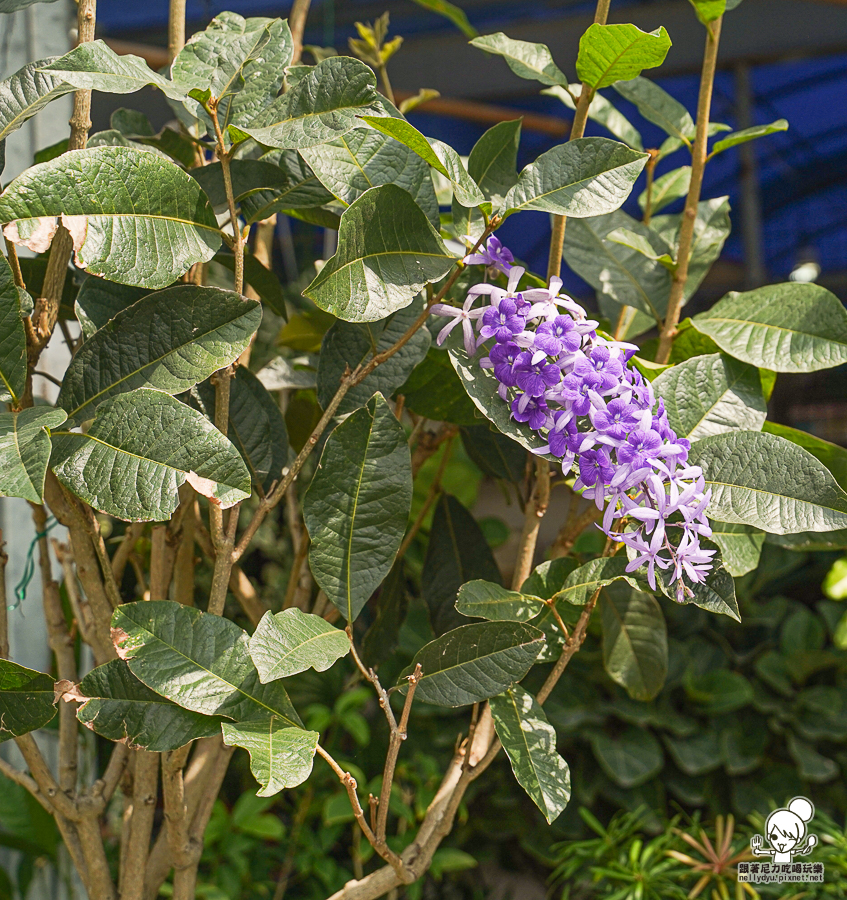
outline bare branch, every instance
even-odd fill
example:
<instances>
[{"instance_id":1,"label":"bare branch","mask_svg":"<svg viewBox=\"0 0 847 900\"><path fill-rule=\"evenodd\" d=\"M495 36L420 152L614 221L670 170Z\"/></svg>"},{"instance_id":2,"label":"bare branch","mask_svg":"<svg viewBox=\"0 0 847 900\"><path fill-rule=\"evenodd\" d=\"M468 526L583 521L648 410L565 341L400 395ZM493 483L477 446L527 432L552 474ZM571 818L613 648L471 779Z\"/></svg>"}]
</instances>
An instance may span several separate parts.
<instances>
[{"instance_id":1,"label":"bare branch","mask_svg":"<svg viewBox=\"0 0 847 900\"><path fill-rule=\"evenodd\" d=\"M126 844L124 851L120 873L120 900L143 900L144 896L145 872L150 850L150 842L156 809L158 789L159 754L137 749L134 753L134 779L128 828L124 831Z\"/></svg>"},{"instance_id":2,"label":"bare branch","mask_svg":"<svg viewBox=\"0 0 847 900\"><path fill-rule=\"evenodd\" d=\"M548 508L550 496L550 472L549 461L538 456L535 460L536 479L530 501L526 504L524 523L518 549L512 581L512 590L519 590L531 572L537 544L541 521Z\"/></svg>"}]
</instances>

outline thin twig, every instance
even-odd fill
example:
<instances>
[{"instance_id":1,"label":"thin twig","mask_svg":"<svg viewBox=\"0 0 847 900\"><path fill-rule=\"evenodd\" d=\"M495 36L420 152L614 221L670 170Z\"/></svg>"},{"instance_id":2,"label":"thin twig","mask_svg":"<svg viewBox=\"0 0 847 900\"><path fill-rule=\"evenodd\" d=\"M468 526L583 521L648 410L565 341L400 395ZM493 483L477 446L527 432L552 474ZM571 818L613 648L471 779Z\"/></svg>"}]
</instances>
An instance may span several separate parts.
<instances>
[{"instance_id":1,"label":"thin twig","mask_svg":"<svg viewBox=\"0 0 847 900\"><path fill-rule=\"evenodd\" d=\"M550 466L548 460L536 456L535 461L536 478L532 494L525 510L524 522L512 579L512 590L519 590L532 570L532 565L535 553L541 522L548 508L550 496Z\"/></svg>"},{"instance_id":2,"label":"thin twig","mask_svg":"<svg viewBox=\"0 0 847 900\"><path fill-rule=\"evenodd\" d=\"M185 23L186 13L186 0L170 0L168 30L168 57L171 63L185 45L186 31Z\"/></svg>"},{"instance_id":3,"label":"thin twig","mask_svg":"<svg viewBox=\"0 0 847 900\"><path fill-rule=\"evenodd\" d=\"M5 544L2 531L0 528L0 657L4 659L8 659L10 654L8 624L8 608L6 578L6 568L8 561L8 556L5 551Z\"/></svg>"},{"instance_id":4,"label":"thin twig","mask_svg":"<svg viewBox=\"0 0 847 900\"><path fill-rule=\"evenodd\" d=\"M311 0L294 0L288 19L289 26L293 41L293 50L292 65L296 65L300 60L302 52L302 44L304 31Z\"/></svg>"},{"instance_id":5,"label":"thin twig","mask_svg":"<svg viewBox=\"0 0 847 900\"><path fill-rule=\"evenodd\" d=\"M128 843L120 873L120 900L143 900L145 875L156 808L158 789L159 754L141 750L135 751L134 784L132 799L132 811L127 838Z\"/></svg>"}]
</instances>

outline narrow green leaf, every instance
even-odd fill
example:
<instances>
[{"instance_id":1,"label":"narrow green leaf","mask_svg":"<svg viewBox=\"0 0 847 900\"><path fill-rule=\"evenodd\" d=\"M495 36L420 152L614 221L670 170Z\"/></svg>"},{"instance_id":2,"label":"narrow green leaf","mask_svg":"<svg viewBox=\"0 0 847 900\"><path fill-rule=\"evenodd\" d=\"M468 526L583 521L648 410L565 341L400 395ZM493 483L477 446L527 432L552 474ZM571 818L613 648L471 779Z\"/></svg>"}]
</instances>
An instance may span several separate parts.
<instances>
[{"instance_id":1,"label":"narrow green leaf","mask_svg":"<svg viewBox=\"0 0 847 900\"><path fill-rule=\"evenodd\" d=\"M650 730L633 726L629 726L613 737L599 730L590 732L589 737L594 755L601 767L610 778L622 788L631 789L647 782L661 771L664 761L661 746Z\"/></svg>"},{"instance_id":2,"label":"narrow green leaf","mask_svg":"<svg viewBox=\"0 0 847 900\"><path fill-rule=\"evenodd\" d=\"M645 32L630 24L609 25L593 23L580 38L576 69L579 80L595 90L609 86L618 81L629 80L639 75L643 69L656 67L663 63L672 42L663 26L652 32Z\"/></svg>"},{"instance_id":3,"label":"narrow green leaf","mask_svg":"<svg viewBox=\"0 0 847 900\"><path fill-rule=\"evenodd\" d=\"M118 658L98 667L87 674L75 690L67 693L82 704L77 708L77 718L85 726L108 740L125 743L131 749L142 749L152 752L163 752L175 750L196 739L214 736L220 732L221 719L186 710L151 690L134 676L124 661Z\"/></svg>"},{"instance_id":4,"label":"narrow green leaf","mask_svg":"<svg viewBox=\"0 0 847 900\"><path fill-rule=\"evenodd\" d=\"M143 601L121 605L112 615L112 635L119 657L127 662L132 673L151 689L186 709L206 715L219 715L239 722L267 720L274 716L284 725L303 727L280 681L262 685L248 651L249 635L230 620L170 601Z\"/></svg>"},{"instance_id":5,"label":"narrow green leaf","mask_svg":"<svg viewBox=\"0 0 847 900\"><path fill-rule=\"evenodd\" d=\"M250 496L250 475L239 453L204 415L162 392L140 389L131 393L118 395L100 405L92 424L86 432L54 431L51 467L62 484L96 509L127 521L163 521L169 518L178 505L178 489L187 480L197 491L225 509Z\"/></svg>"},{"instance_id":6,"label":"narrow green leaf","mask_svg":"<svg viewBox=\"0 0 847 900\"><path fill-rule=\"evenodd\" d=\"M57 713L54 704L54 681L50 676L22 666L8 660L0 659L0 743L25 734L43 727L51 721Z\"/></svg>"},{"instance_id":7,"label":"narrow green leaf","mask_svg":"<svg viewBox=\"0 0 847 900\"><path fill-rule=\"evenodd\" d=\"M809 283L788 283L764 287L744 293L731 292L709 310L694 317L692 323L696 329L712 338L722 350L748 363L779 372L808 372L837 366L847 361L847 311L836 296L821 286Z\"/></svg>"},{"instance_id":8,"label":"narrow green leaf","mask_svg":"<svg viewBox=\"0 0 847 900\"><path fill-rule=\"evenodd\" d=\"M268 720L231 723L224 723L222 728L225 745L242 747L249 752L251 760L251 772L262 787L256 796L263 797L273 796L284 789L294 787L305 781L311 773L317 745L320 737L318 733L287 725L285 720L271 716Z\"/></svg>"},{"instance_id":9,"label":"narrow green leaf","mask_svg":"<svg viewBox=\"0 0 847 900\"><path fill-rule=\"evenodd\" d=\"M729 574L734 577L740 577L755 569L758 565L765 538L765 533L748 525L724 523L711 518L712 539L720 548L724 566Z\"/></svg>"},{"instance_id":10,"label":"narrow green leaf","mask_svg":"<svg viewBox=\"0 0 847 900\"><path fill-rule=\"evenodd\" d=\"M366 666L378 666L390 658L398 644L400 632L407 614L409 603L404 563L401 557L396 561L381 587L376 605L376 614L373 622L363 638L361 656Z\"/></svg>"},{"instance_id":11,"label":"narrow green leaf","mask_svg":"<svg viewBox=\"0 0 847 900\"><path fill-rule=\"evenodd\" d=\"M666 206L687 195L689 189L691 174L691 166L683 166L667 173L654 181L650 194L650 208L653 215L657 214ZM638 202L643 211L647 209L647 190L646 189L639 195Z\"/></svg>"},{"instance_id":12,"label":"narrow green leaf","mask_svg":"<svg viewBox=\"0 0 847 900\"><path fill-rule=\"evenodd\" d=\"M151 292L147 289L119 284L89 274L84 279L74 303L74 311L86 340L123 310Z\"/></svg>"},{"instance_id":13,"label":"narrow green leaf","mask_svg":"<svg viewBox=\"0 0 847 900\"><path fill-rule=\"evenodd\" d=\"M619 208L628 196L648 157L617 142L605 138L593 137L570 141L544 153L522 171L517 183L508 193L504 202L505 214L525 210L537 210L570 217L583 218L609 213Z\"/></svg>"},{"instance_id":14,"label":"narrow green leaf","mask_svg":"<svg viewBox=\"0 0 847 900\"><path fill-rule=\"evenodd\" d=\"M527 622L542 611L543 603L539 598L508 590L500 585L480 580L475 580L463 584L458 593L456 608L462 615L496 621Z\"/></svg>"},{"instance_id":15,"label":"narrow green leaf","mask_svg":"<svg viewBox=\"0 0 847 900\"><path fill-rule=\"evenodd\" d=\"M376 89L376 77L370 68L358 60L342 56L324 59L242 130L262 144L283 149L305 149L334 139L353 129L357 123L357 116L381 114L382 110Z\"/></svg>"},{"instance_id":16,"label":"narrow green leaf","mask_svg":"<svg viewBox=\"0 0 847 900\"><path fill-rule=\"evenodd\" d=\"M460 429L462 443L470 459L489 477L504 479L517 484L524 478L526 469L526 454L521 446L487 424L481 425L465 426Z\"/></svg>"},{"instance_id":17,"label":"narrow green leaf","mask_svg":"<svg viewBox=\"0 0 847 900\"><path fill-rule=\"evenodd\" d=\"M146 86L155 86L171 99L181 101L187 99L186 86L167 79L152 70L142 58L131 54L116 54L102 39L83 43L65 55L41 67L41 71L77 89L99 91L118 94L132 93Z\"/></svg>"},{"instance_id":18,"label":"narrow green leaf","mask_svg":"<svg viewBox=\"0 0 847 900\"><path fill-rule=\"evenodd\" d=\"M28 64L0 83L0 141L4 141L10 134L16 131L30 118L56 98L73 91L73 87L51 74L42 71L43 66L50 64L57 57L48 57ZM0 0L0 12L5 11L1 4L10 0Z\"/></svg>"},{"instance_id":19,"label":"narrow green leaf","mask_svg":"<svg viewBox=\"0 0 847 900\"><path fill-rule=\"evenodd\" d=\"M762 430L767 433L783 438L805 449L824 465L843 489L847 490L847 449L839 445L820 439L806 432L773 422L764 422Z\"/></svg>"},{"instance_id":20,"label":"narrow green leaf","mask_svg":"<svg viewBox=\"0 0 847 900\"><path fill-rule=\"evenodd\" d=\"M714 156L734 146L772 134L788 130L788 122L784 119L779 119L769 124L750 127L730 134L713 145L710 156Z\"/></svg>"},{"instance_id":21,"label":"narrow green leaf","mask_svg":"<svg viewBox=\"0 0 847 900\"><path fill-rule=\"evenodd\" d=\"M74 237L77 265L93 273L121 283L161 289L181 276L193 263L209 261L220 246L221 238L213 212L198 184L177 165L148 152L121 147L100 147L69 153L27 169L0 194L0 222L7 223L3 232L16 242L27 242L27 231L39 226L49 228L54 217L59 217Z\"/></svg>"},{"instance_id":22,"label":"narrow green leaf","mask_svg":"<svg viewBox=\"0 0 847 900\"><path fill-rule=\"evenodd\" d=\"M589 105L588 117L602 125L616 138L636 150L643 150L643 143L641 135L628 119L622 114L600 93L594 95ZM582 88L581 83L572 83L569 91L560 85L543 89L540 93L556 97L569 109L575 110L576 106L573 97L578 97Z\"/></svg>"},{"instance_id":23,"label":"narrow green leaf","mask_svg":"<svg viewBox=\"0 0 847 900\"><path fill-rule=\"evenodd\" d=\"M264 614L249 643L249 651L263 683L290 676L311 668L319 672L325 671L350 651L350 640L344 632L331 625L319 616L305 613L296 608L290 608L274 615L270 611Z\"/></svg>"},{"instance_id":24,"label":"narrow green leaf","mask_svg":"<svg viewBox=\"0 0 847 900\"><path fill-rule=\"evenodd\" d=\"M568 86L568 80L564 74L555 64L549 49L546 45L511 39L501 32L493 34L476 37L470 41L471 45L485 51L503 57L513 72L521 78L538 81L546 85L555 85Z\"/></svg>"},{"instance_id":25,"label":"narrow green leaf","mask_svg":"<svg viewBox=\"0 0 847 900\"><path fill-rule=\"evenodd\" d=\"M806 531L826 531L847 527L847 496L826 468L804 449L774 435L742 430L701 439L692 446L689 463L703 467L707 487L713 490L708 512L720 521L749 525L778 535Z\"/></svg>"},{"instance_id":26,"label":"narrow green leaf","mask_svg":"<svg viewBox=\"0 0 847 900\"><path fill-rule=\"evenodd\" d=\"M65 411L41 406L23 410L18 413L0 413L0 496L21 497L33 503L42 503L45 478L51 451L50 429L59 427L67 417Z\"/></svg>"},{"instance_id":27,"label":"narrow green leaf","mask_svg":"<svg viewBox=\"0 0 847 900\"><path fill-rule=\"evenodd\" d=\"M57 403L68 411L70 420L77 422L90 418L98 404L118 394L144 387L175 394L185 391L235 360L248 345L261 320L261 305L231 291L191 285L180 285L145 296L117 314L83 344L67 370Z\"/></svg>"},{"instance_id":28,"label":"narrow green leaf","mask_svg":"<svg viewBox=\"0 0 847 900\"><path fill-rule=\"evenodd\" d=\"M612 680L621 685L634 700L646 701L654 699L664 684L668 669L667 627L661 608L654 597L623 584L611 584L599 595L603 629L603 655L604 667Z\"/></svg>"},{"instance_id":29,"label":"narrow green leaf","mask_svg":"<svg viewBox=\"0 0 847 900\"><path fill-rule=\"evenodd\" d=\"M608 234L608 240L626 246L653 261L658 261L671 272L675 271L676 265L670 254L666 252L662 242L655 240L651 243L650 238L641 233L621 228ZM652 237L656 233L651 231L647 233ZM659 245L657 250L655 244Z\"/></svg>"},{"instance_id":30,"label":"narrow green leaf","mask_svg":"<svg viewBox=\"0 0 847 900\"><path fill-rule=\"evenodd\" d=\"M721 354L712 354L704 356L698 356L672 367L658 376L653 383L656 394L664 400L671 428L681 437L696 441L711 435L740 430L760 430L764 424L767 411L758 370L754 367Z\"/></svg>"},{"instance_id":31,"label":"narrow green leaf","mask_svg":"<svg viewBox=\"0 0 847 900\"><path fill-rule=\"evenodd\" d=\"M416 655L408 671L412 671L417 664L421 664L422 674L416 690L416 699L441 706L454 707L472 704L495 696L522 679L531 667L542 648L543 636L539 630L526 624L503 622L482 622L459 627L424 646Z\"/></svg>"},{"instance_id":32,"label":"narrow green leaf","mask_svg":"<svg viewBox=\"0 0 847 900\"><path fill-rule=\"evenodd\" d=\"M407 192L395 185L387 184L368 191L345 211L341 220L338 251L325 265L303 293L321 308L347 321L367 322L381 319L407 306L426 284L444 276L455 262L422 211Z\"/></svg>"},{"instance_id":33,"label":"narrow green leaf","mask_svg":"<svg viewBox=\"0 0 847 900\"><path fill-rule=\"evenodd\" d=\"M303 500L304 519L311 538L309 558L315 580L348 621L353 622L370 596L391 568L406 527L412 496L411 460L405 433L382 395L376 394L365 407L355 412L332 432L323 451L318 469Z\"/></svg>"},{"instance_id":34,"label":"narrow green leaf","mask_svg":"<svg viewBox=\"0 0 847 900\"><path fill-rule=\"evenodd\" d=\"M543 710L534 697L517 684L502 694L491 698L490 706L497 734L509 758L515 777L544 815L551 824L565 808L570 800L570 774L566 761L556 752L556 735Z\"/></svg>"},{"instance_id":35,"label":"narrow green leaf","mask_svg":"<svg viewBox=\"0 0 847 900\"><path fill-rule=\"evenodd\" d=\"M470 24L464 11L458 6L445 0L414 0L418 5L437 13L448 19L468 37L473 38L479 34L474 27Z\"/></svg>"},{"instance_id":36,"label":"narrow green leaf","mask_svg":"<svg viewBox=\"0 0 847 900\"><path fill-rule=\"evenodd\" d=\"M623 579L633 588L638 587L639 583L635 574L629 574L625 571L629 561L625 555L595 559L581 566L569 574L562 588L553 596L556 601L563 600L574 605L583 606L596 591L618 579Z\"/></svg>"},{"instance_id":37,"label":"narrow green leaf","mask_svg":"<svg viewBox=\"0 0 847 900\"><path fill-rule=\"evenodd\" d=\"M23 318L29 315L32 309L32 300L27 293L16 286L12 271L5 257L0 254L0 401L11 401L16 403L25 391L27 375L27 344Z\"/></svg>"},{"instance_id":38,"label":"narrow green leaf","mask_svg":"<svg viewBox=\"0 0 847 900\"><path fill-rule=\"evenodd\" d=\"M684 107L669 94L657 85L642 76L638 76L628 81L615 83L614 89L627 100L634 104L644 118L663 129L666 133L687 143L694 138L696 129L693 119Z\"/></svg>"}]
</instances>

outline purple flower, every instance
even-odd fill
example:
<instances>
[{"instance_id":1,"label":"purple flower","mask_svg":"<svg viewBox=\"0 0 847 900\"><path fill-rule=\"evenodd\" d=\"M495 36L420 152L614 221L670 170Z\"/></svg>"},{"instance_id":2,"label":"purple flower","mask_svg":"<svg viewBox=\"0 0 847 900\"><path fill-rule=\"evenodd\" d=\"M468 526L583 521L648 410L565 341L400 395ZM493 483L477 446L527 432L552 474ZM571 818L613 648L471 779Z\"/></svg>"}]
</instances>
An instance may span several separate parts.
<instances>
[{"instance_id":1,"label":"purple flower","mask_svg":"<svg viewBox=\"0 0 847 900\"><path fill-rule=\"evenodd\" d=\"M581 454L579 460L580 479L588 487L598 483L605 485L612 479L614 472L608 453L604 448L597 450L589 450Z\"/></svg>"},{"instance_id":2,"label":"purple flower","mask_svg":"<svg viewBox=\"0 0 847 900\"><path fill-rule=\"evenodd\" d=\"M548 417L548 408L544 399L540 397L533 397L527 394L522 394L511 402L512 417L517 421L527 423L532 430L539 430L546 424Z\"/></svg>"},{"instance_id":3,"label":"purple flower","mask_svg":"<svg viewBox=\"0 0 847 900\"><path fill-rule=\"evenodd\" d=\"M489 355L489 359L493 365L494 373L497 380L508 387L515 387L517 382L514 370L514 364L520 353L520 349L516 343L497 343L492 349Z\"/></svg>"},{"instance_id":4,"label":"purple flower","mask_svg":"<svg viewBox=\"0 0 847 900\"><path fill-rule=\"evenodd\" d=\"M628 435L625 443L621 445L617 452L617 456L620 462L629 465L632 469L644 467L649 458L657 454L662 445L662 440L659 434L651 430L647 431L637 430Z\"/></svg>"},{"instance_id":5,"label":"purple flower","mask_svg":"<svg viewBox=\"0 0 847 900\"><path fill-rule=\"evenodd\" d=\"M517 380L517 386L531 396L542 396L547 389L557 384L561 379L561 370L555 365L548 363L546 354L542 351L532 353L525 351L520 354L514 367Z\"/></svg>"},{"instance_id":6,"label":"purple flower","mask_svg":"<svg viewBox=\"0 0 847 900\"><path fill-rule=\"evenodd\" d=\"M488 239L484 250L466 256L463 261L466 264L481 264L498 270L507 275L513 267L514 257L511 251L503 245L496 236L491 235Z\"/></svg>"},{"instance_id":7,"label":"purple flower","mask_svg":"<svg viewBox=\"0 0 847 900\"><path fill-rule=\"evenodd\" d=\"M498 305L489 307L483 312L479 343L494 337L496 341L501 343L509 341L524 330L525 321L517 312L517 307L514 299L506 297L500 300Z\"/></svg>"},{"instance_id":8,"label":"purple flower","mask_svg":"<svg viewBox=\"0 0 847 900\"><path fill-rule=\"evenodd\" d=\"M604 409L591 410L589 413L593 426L599 430L607 433L616 439L622 440L626 437L626 433L638 427L640 420L635 406L620 398L613 398Z\"/></svg>"},{"instance_id":9,"label":"purple flower","mask_svg":"<svg viewBox=\"0 0 847 900\"><path fill-rule=\"evenodd\" d=\"M586 416L593 403L602 404L602 400L596 390L601 385L601 377L590 368L583 376L572 373L566 376L563 381L560 393L563 399L570 402L570 407L576 415Z\"/></svg>"},{"instance_id":10,"label":"purple flower","mask_svg":"<svg viewBox=\"0 0 847 900\"><path fill-rule=\"evenodd\" d=\"M441 345L452 330L461 322L463 330L464 346L469 357L475 356L476 348L472 320L478 318L483 315L484 309L473 310L472 306L476 298L469 295L460 309L446 304L436 304L432 306L431 312L436 315L453 317L453 320L441 329L437 338L437 345Z\"/></svg>"}]
</instances>

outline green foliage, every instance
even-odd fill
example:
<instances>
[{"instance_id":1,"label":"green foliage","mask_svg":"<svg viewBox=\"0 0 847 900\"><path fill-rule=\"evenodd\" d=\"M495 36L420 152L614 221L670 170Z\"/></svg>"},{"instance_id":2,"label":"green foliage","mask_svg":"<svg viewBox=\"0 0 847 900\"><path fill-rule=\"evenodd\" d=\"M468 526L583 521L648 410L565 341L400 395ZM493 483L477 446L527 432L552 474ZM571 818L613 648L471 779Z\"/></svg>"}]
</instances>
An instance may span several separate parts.
<instances>
[{"instance_id":1,"label":"green foliage","mask_svg":"<svg viewBox=\"0 0 847 900\"><path fill-rule=\"evenodd\" d=\"M42 727L50 722L56 714L53 681L49 676L6 660L0 660L0 743Z\"/></svg>"},{"instance_id":2,"label":"green foliage","mask_svg":"<svg viewBox=\"0 0 847 900\"><path fill-rule=\"evenodd\" d=\"M535 80L547 85L558 85L567 87L568 80L562 71L556 66L546 45L511 39L501 32L473 38L470 43L479 49L502 57L516 75L529 80Z\"/></svg>"},{"instance_id":3,"label":"green foliage","mask_svg":"<svg viewBox=\"0 0 847 900\"><path fill-rule=\"evenodd\" d=\"M267 611L250 639L249 648L250 654L263 683L290 676L310 668L320 672L326 670L351 649L347 635L327 623L320 617L292 608L274 615Z\"/></svg>"},{"instance_id":4,"label":"green foliage","mask_svg":"<svg viewBox=\"0 0 847 900\"><path fill-rule=\"evenodd\" d=\"M0 84L0 144L30 118L56 98L72 91L72 86L53 75L43 71L44 67L52 62L55 58L46 58L29 63ZM30 5L19 0L3 0L0 12L13 11L4 8L11 3L18 6Z\"/></svg>"},{"instance_id":5,"label":"green foliage","mask_svg":"<svg viewBox=\"0 0 847 900\"><path fill-rule=\"evenodd\" d=\"M644 32L633 25L608 25L595 23L590 26L581 38L576 67L578 76L583 83L594 90L610 86L616 82L629 80L639 75L643 69L659 66L663 62L671 44L667 31L661 27L652 32Z\"/></svg>"},{"instance_id":6,"label":"green foliage","mask_svg":"<svg viewBox=\"0 0 847 900\"><path fill-rule=\"evenodd\" d=\"M0 413L0 457L4 462L0 475L0 496L20 497L34 503L41 503L43 499L44 484L51 452L50 430L58 428L67 418L63 410L54 409L32 408L16 413Z\"/></svg>"}]
</instances>

